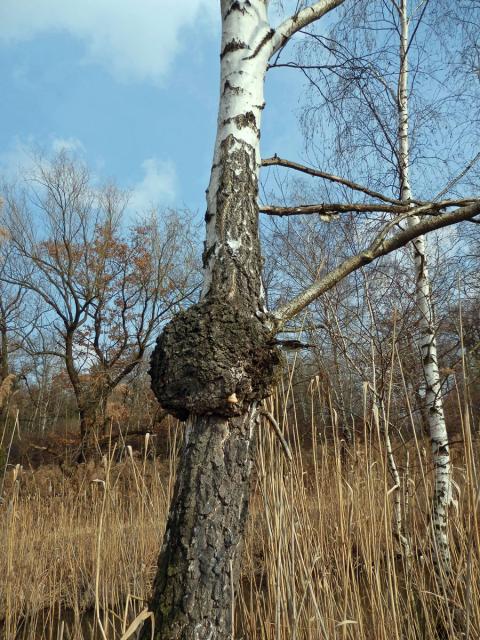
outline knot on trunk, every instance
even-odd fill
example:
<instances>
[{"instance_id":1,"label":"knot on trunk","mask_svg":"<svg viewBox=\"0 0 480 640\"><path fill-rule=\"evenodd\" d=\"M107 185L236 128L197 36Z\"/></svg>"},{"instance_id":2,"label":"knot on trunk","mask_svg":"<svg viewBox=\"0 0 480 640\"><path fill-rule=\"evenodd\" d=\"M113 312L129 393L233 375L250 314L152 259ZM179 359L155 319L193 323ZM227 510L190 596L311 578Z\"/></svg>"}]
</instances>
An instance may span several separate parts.
<instances>
[{"instance_id":1,"label":"knot on trunk","mask_svg":"<svg viewBox=\"0 0 480 640\"><path fill-rule=\"evenodd\" d=\"M280 370L281 354L274 345L269 330L250 312L234 302L226 302L216 299L208 299L178 314L165 328L159 337L151 359L152 388L162 407L180 419L185 420L191 412L200 415L214 414L228 417L242 414L249 403L263 399L269 395Z\"/></svg>"}]
</instances>

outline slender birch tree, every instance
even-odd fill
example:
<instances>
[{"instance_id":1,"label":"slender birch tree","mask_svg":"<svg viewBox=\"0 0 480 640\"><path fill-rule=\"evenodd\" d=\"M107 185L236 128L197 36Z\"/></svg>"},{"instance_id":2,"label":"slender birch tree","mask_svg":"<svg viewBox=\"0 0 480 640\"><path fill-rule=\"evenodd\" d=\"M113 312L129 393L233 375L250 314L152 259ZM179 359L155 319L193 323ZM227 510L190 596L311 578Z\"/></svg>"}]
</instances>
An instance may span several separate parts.
<instances>
[{"instance_id":1,"label":"slender birch tree","mask_svg":"<svg viewBox=\"0 0 480 640\"><path fill-rule=\"evenodd\" d=\"M268 19L268 0L220 0L222 23L220 99L216 142L207 199L204 283L200 302L177 315L159 336L151 365L152 386L163 407L187 422L184 448L157 569L150 606L155 620L154 637L163 640L221 640L233 637L232 613L239 574L242 539L247 516L256 427L261 414L260 403L274 386L281 363L276 336L290 319L348 274L411 241L420 234L479 215L480 203L473 201L443 204L443 208L426 202L420 206L432 215L405 229L394 232L395 224L386 224L363 251L347 259L294 298L272 312L267 311L261 278L262 260L258 229L258 178L261 161L259 143L264 97L264 80L269 61L295 33L341 4L343 0L320 0L302 8L274 29ZM419 209L393 203L398 221L419 213ZM151 629L145 625L142 638L150 638ZM312 210L327 216L322 210L321 204ZM344 210L339 203L335 212Z\"/></svg>"},{"instance_id":2,"label":"slender birch tree","mask_svg":"<svg viewBox=\"0 0 480 640\"><path fill-rule=\"evenodd\" d=\"M387 2L377 9L367 0L354 14L355 26L352 16L340 30L333 30L333 38L325 38L312 34L319 49L328 52L329 60L308 59L297 64L308 76L317 96L318 79L313 75L317 71L325 82L333 76L334 93L321 95L321 101L327 104L333 120L338 127L337 142L341 164L351 167L351 144L362 156L369 147L373 151L370 170L381 176L386 186L393 178L399 201L412 206L419 194L413 192L411 185L411 165L420 158L426 168L426 145L436 161L438 150L428 139L437 120L442 115L443 105L451 103L455 88L448 83L452 93L440 95L434 89L439 82L432 64L427 63L425 92L438 94L433 98L422 101L417 99L416 76L424 73L425 61L417 59L413 71L414 80L410 82L409 59L420 46L417 41L426 21L430 23L427 32L431 38L438 26L442 9L437 6L433 9L434 17L430 17L428 2L411 3L405 0ZM433 307L432 290L427 261L427 241L423 235L412 241L415 276L415 295L420 335L418 349L422 377L417 390L430 437L435 478L432 508L433 550L437 568L448 574L451 570L448 536L448 507L451 497L450 462L447 431L443 407L436 338L437 329ZM445 194L465 176L479 158L477 154L441 192ZM450 33L450 39L458 39L463 17L453 9L444 7L450 20L456 15L456 33ZM359 112L347 107L352 98L362 105L361 109L365 114L363 122ZM411 227L420 221L416 214L406 220L407 227ZM413 117L410 112L410 102L417 102ZM455 112L450 120L458 124L461 120ZM415 159L412 152L412 139L416 136ZM369 30L375 27L382 35L372 35ZM389 170L381 169L381 163L390 166ZM469 135L467 149L475 135ZM430 49L435 52L435 45L430 41ZM465 88L466 84L462 77L461 86ZM448 136L442 135L443 145ZM433 174L438 173L438 162ZM422 132L428 126L428 135ZM420 40L427 35L423 31Z\"/></svg>"},{"instance_id":3,"label":"slender birch tree","mask_svg":"<svg viewBox=\"0 0 480 640\"><path fill-rule=\"evenodd\" d=\"M419 346L424 383L426 417L430 439L434 471L434 488L432 506L432 523L434 547L434 559L437 565L437 569L447 574L451 573L451 563L448 532L448 511L452 495L450 461L448 435L443 407L441 381L438 364L436 336L437 329L435 321L427 256L427 242L424 235L420 235L412 241L415 271L415 294L419 314L420 342ZM398 124L400 199L410 203L414 198L410 184L409 88L408 83L409 68L408 55L410 45L409 34L410 17L408 10L407 0L400 0L400 4L392 3L399 15L400 30L398 100ZM411 216L407 224L411 228L420 221L418 216Z\"/></svg>"}]
</instances>

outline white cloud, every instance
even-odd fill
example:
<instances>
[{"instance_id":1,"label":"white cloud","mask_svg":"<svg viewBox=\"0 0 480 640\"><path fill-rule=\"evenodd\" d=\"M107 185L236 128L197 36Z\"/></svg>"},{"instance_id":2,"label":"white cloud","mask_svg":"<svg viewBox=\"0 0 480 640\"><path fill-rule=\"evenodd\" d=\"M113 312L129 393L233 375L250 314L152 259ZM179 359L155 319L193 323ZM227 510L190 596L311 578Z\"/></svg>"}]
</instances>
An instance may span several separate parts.
<instances>
[{"instance_id":1,"label":"white cloud","mask_svg":"<svg viewBox=\"0 0 480 640\"><path fill-rule=\"evenodd\" d=\"M74 137L63 138L54 136L49 145L40 145L34 136L23 139L15 136L8 147L0 155L0 176L5 179L10 180L15 180L20 177L25 177L35 172L38 161L46 162L51 155L65 150L67 153L85 155L85 148L82 142L78 138Z\"/></svg>"},{"instance_id":2,"label":"white cloud","mask_svg":"<svg viewBox=\"0 0 480 640\"><path fill-rule=\"evenodd\" d=\"M219 13L217 3L209 0L0 0L0 43L24 41L46 32L65 32L79 39L85 44L87 60L101 64L119 80L141 79L156 82L161 80L169 70L177 53L186 41L184 32L185 28L194 26L198 33L208 25L214 25Z\"/></svg>"},{"instance_id":3,"label":"white cloud","mask_svg":"<svg viewBox=\"0 0 480 640\"><path fill-rule=\"evenodd\" d=\"M144 175L140 182L136 184L132 190L128 208L135 212L142 213L160 204L172 204L176 196L177 186L177 177L174 164L170 161L163 161L156 158L148 158L142 164Z\"/></svg>"},{"instance_id":4,"label":"white cloud","mask_svg":"<svg viewBox=\"0 0 480 640\"><path fill-rule=\"evenodd\" d=\"M20 176L24 175L32 171L35 165L35 144L33 138L30 138L25 141L15 137L7 149L0 154L0 176L8 181L15 180Z\"/></svg>"},{"instance_id":5,"label":"white cloud","mask_svg":"<svg viewBox=\"0 0 480 640\"><path fill-rule=\"evenodd\" d=\"M141 165L143 173L141 179L131 188L128 208L131 213L143 213L159 205L172 205L178 196L178 179L174 163L170 160L161 160L155 157L144 159ZM57 137L52 139L49 147L40 147L32 137L24 140L16 137L4 152L0 153L0 182L4 179L11 181L34 174L39 159L44 163L54 154L64 150L75 154L79 152L81 157L86 155L85 147L79 139L74 137L63 138ZM101 182L98 175L92 174L92 180Z\"/></svg>"},{"instance_id":6,"label":"white cloud","mask_svg":"<svg viewBox=\"0 0 480 640\"><path fill-rule=\"evenodd\" d=\"M78 138L72 137L67 138L54 138L51 144L52 151L55 153L59 153L62 151L69 153L74 153L78 152L83 153L85 152L85 148L82 142Z\"/></svg>"}]
</instances>

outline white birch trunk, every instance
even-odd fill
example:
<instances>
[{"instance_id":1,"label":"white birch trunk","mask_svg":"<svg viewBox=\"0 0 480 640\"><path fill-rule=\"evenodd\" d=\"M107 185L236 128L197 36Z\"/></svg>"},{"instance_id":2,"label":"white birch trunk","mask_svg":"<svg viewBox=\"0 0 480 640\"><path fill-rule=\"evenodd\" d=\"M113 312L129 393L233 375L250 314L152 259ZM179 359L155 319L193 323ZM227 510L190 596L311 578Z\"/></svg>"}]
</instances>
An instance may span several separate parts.
<instances>
[{"instance_id":1,"label":"white birch trunk","mask_svg":"<svg viewBox=\"0 0 480 640\"><path fill-rule=\"evenodd\" d=\"M434 469L434 490L432 510L432 523L434 542L434 555L438 569L448 574L451 570L451 564L448 533L448 509L451 499L451 480L449 446L441 393L441 387L437 356L436 331L427 261L426 244L425 236L421 235L412 242L414 257L416 284L416 302L420 317L420 327L421 339L420 346L425 389L425 402ZM407 8L407 0L401 0L400 5L401 34L400 51L400 67L398 101L398 117L400 181L400 198L407 201L413 199L409 178L409 163L410 159L409 138L408 85L408 54L409 24ZM408 222L410 228L419 222L418 217L412 215Z\"/></svg>"},{"instance_id":2,"label":"white birch trunk","mask_svg":"<svg viewBox=\"0 0 480 640\"><path fill-rule=\"evenodd\" d=\"M259 267L261 263L258 233L258 210L256 206L256 195L260 165L260 140L261 118L264 107L264 81L271 49L268 45L273 33L268 21L266 0L245 0L235 3L230 0L222 0L221 5L223 23L221 53L220 101L214 155L209 186L207 191L206 238L204 256L204 283L202 293L204 299L213 290L217 296L220 289L227 299L234 298L245 284L253 299L258 301L259 310L263 311L263 297ZM241 190L248 183L250 193L239 195L225 192L225 173L231 171L233 180L228 189ZM230 195L236 209L231 209L225 201ZM238 208L242 204L247 208L243 211Z\"/></svg>"},{"instance_id":3,"label":"white birch trunk","mask_svg":"<svg viewBox=\"0 0 480 640\"><path fill-rule=\"evenodd\" d=\"M261 279L262 263L258 227L258 190L260 122L264 103L264 79L272 49L268 46L273 34L267 22L267 0L222 0L221 86L218 125L210 182L207 193L206 236L204 255L204 284L200 303L174 319L159 338L152 362L152 385L163 406L174 411L184 410L191 422L180 465L150 605L155 617L155 640L226 640L233 636L232 602L239 578L242 540L248 508L258 402L266 396L275 362L275 349L266 343L271 331L267 330ZM260 352L266 356L253 373L250 364ZM150 629L145 627L142 638L150 638ZM161 365L170 368L159 373Z\"/></svg>"}]
</instances>

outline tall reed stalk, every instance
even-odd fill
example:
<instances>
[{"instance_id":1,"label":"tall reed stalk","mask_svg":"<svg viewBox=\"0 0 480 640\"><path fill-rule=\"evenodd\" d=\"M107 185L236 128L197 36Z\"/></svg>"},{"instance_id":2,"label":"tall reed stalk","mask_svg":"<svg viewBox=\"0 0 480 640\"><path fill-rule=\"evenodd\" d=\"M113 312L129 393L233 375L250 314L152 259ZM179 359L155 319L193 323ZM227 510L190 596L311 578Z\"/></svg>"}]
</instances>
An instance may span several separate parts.
<instances>
[{"instance_id":1,"label":"tall reed stalk","mask_svg":"<svg viewBox=\"0 0 480 640\"><path fill-rule=\"evenodd\" d=\"M306 398L296 396L288 382L265 405L289 443L291 462L269 420L263 417L259 430L257 464L244 552L241 586L234 602L237 640L407 640L456 638L461 630L471 640L480 637L480 559L478 443L472 434L471 411L461 391L457 392L462 431L454 451L454 475L459 494L458 505L451 516L452 563L457 572L447 586L439 584L434 571L428 527L433 476L426 452L429 443L417 434L405 444L390 430L391 444L401 482L401 511L412 555L405 557L395 527L400 495L391 477L385 441L385 416L366 401L363 420L357 420L354 444L345 450L340 423L318 379L312 379ZM127 450L121 461L114 450L99 464L81 465L69 479L52 466L34 472L8 467L1 510L0 599L1 632L7 639L134 638L147 613L144 606L151 584L173 484L181 427L171 425L170 459L164 460ZM309 434L297 419L299 402L311 407Z\"/></svg>"}]
</instances>

